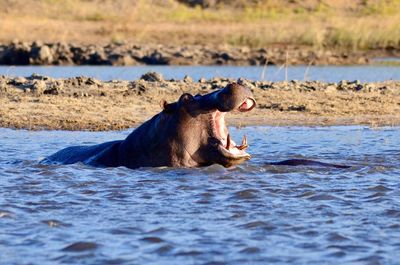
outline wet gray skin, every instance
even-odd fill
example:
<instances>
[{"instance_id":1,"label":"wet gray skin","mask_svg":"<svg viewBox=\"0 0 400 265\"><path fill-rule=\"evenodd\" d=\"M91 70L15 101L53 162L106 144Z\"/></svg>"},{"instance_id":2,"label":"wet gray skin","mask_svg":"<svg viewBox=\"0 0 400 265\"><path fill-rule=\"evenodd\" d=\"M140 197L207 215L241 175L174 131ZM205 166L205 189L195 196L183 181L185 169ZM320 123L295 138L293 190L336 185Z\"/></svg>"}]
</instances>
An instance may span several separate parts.
<instances>
[{"instance_id":1,"label":"wet gray skin","mask_svg":"<svg viewBox=\"0 0 400 265\"><path fill-rule=\"evenodd\" d=\"M242 85L233 83L220 90L204 95L197 95L183 94L176 103L164 103L162 111L136 129L124 140L108 142L92 146L75 146L66 148L50 156L42 162L47 163L55 163L70 164L80 162L91 165L109 167L125 166L130 168L167 166L172 167L192 167L207 166L213 164L219 164L225 167L229 167L243 162L251 158L245 150L247 146L247 139L243 137L241 144L236 144L230 137L224 118L226 113L234 111L246 112L251 110L255 107L256 103L250 90Z\"/></svg>"}]
</instances>

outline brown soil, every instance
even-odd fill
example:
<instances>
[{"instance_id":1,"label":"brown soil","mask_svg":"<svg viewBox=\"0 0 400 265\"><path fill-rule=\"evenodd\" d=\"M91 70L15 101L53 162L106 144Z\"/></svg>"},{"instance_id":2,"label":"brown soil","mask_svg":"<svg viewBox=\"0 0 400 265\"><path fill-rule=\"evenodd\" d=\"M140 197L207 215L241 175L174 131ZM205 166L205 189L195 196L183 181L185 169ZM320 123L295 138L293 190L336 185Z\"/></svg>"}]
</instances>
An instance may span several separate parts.
<instances>
[{"instance_id":1,"label":"brown soil","mask_svg":"<svg viewBox=\"0 0 400 265\"><path fill-rule=\"evenodd\" d=\"M249 87L253 92L258 105L256 109L249 113L230 113L227 118L229 124L237 126L254 125L335 125L365 124L371 126L400 125L400 81L389 81L378 83L342 82L338 83L325 83L313 81L305 82L264 82L244 80L217 79L193 81L189 78L173 81L164 80L159 74L150 73L135 81L116 81L102 82L92 78L80 77L64 79L54 79L47 77L34 75L26 78L22 77L14 78L2 76L0 82L0 127L19 128L34 130L44 129L83 130L115 130L135 127L161 110L160 103L163 98L169 102L176 101L182 93L203 94L225 86L229 82L237 81Z\"/></svg>"}]
</instances>

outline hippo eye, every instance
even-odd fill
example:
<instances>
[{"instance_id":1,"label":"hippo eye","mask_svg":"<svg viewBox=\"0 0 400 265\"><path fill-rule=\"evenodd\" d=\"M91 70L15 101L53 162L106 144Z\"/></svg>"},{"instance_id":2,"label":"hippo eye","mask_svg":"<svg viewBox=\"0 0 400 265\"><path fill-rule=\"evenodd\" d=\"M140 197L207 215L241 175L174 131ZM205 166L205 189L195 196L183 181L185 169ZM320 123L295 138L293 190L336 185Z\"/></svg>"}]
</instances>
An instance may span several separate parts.
<instances>
[{"instance_id":1,"label":"hippo eye","mask_svg":"<svg viewBox=\"0 0 400 265\"><path fill-rule=\"evenodd\" d=\"M194 99L194 98L191 94L187 93L185 93L180 97L179 102L185 104L185 105L193 101Z\"/></svg>"}]
</instances>

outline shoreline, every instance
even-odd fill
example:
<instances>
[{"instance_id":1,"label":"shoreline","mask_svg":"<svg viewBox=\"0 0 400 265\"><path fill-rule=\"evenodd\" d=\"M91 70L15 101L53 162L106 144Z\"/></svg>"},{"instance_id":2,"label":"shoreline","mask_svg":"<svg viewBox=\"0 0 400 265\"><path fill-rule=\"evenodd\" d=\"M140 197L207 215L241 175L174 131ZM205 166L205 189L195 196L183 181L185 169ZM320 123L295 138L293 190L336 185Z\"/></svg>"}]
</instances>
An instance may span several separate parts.
<instances>
[{"instance_id":1,"label":"shoreline","mask_svg":"<svg viewBox=\"0 0 400 265\"><path fill-rule=\"evenodd\" d=\"M309 47L289 46L258 48L226 46L184 45L141 45L130 43L111 43L102 45L78 44L63 42L43 42L39 41L27 42L16 41L9 43L0 44L0 65L121 65L240 65L244 66L249 65L367 65L373 63L374 58L389 57L400 58L400 52L396 50L386 50L382 49L361 51L345 51L337 49L320 49Z\"/></svg>"},{"instance_id":2,"label":"shoreline","mask_svg":"<svg viewBox=\"0 0 400 265\"><path fill-rule=\"evenodd\" d=\"M244 120L240 120L241 118L235 114L229 114L225 117L226 121L227 127L243 128L244 127L319 127L335 127L358 126L363 126L376 129L388 127L400 127L400 118L391 116L370 116L350 118L342 117L332 117L328 118L324 117L306 117L304 120L298 119L300 117L269 118L251 117L243 117ZM123 131L137 128L144 122L154 116L158 112L141 121L140 119L137 121L133 121L131 126L127 125L122 126L115 124L108 126L91 125L90 127L71 126L62 124L54 125L38 125L31 123L9 123L5 124L0 120L0 129L35 131L62 131L69 132L74 131L91 132ZM231 115L234 117L229 117Z\"/></svg>"},{"instance_id":3,"label":"shoreline","mask_svg":"<svg viewBox=\"0 0 400 265\"><path fill-rule=\"evenodd\" d=\"M227 122L229 126L269 125L274 126L322 126L345 125L365 125L375 127L400 125L400 81L390 81L369 83L351 82L328 83L315 81L301 81L278 82L254 81L243 79L214 78L209 80L194 81L189 77L179 80L166 80L158 73L148 73L133 81L110 81L104 82L88 77L62 78L58 79L37 75L26 77L14 77L0 76L0 127L34 130L83 130L96 131L121 130L138 126L144 121L161 111L160 101L165 100L169 102L176 101L182 93L205 94L222 87L231 82L237 81L251 89L257 102L257 108L248 113L228 113Z\"/></svg>"}]
</instances>

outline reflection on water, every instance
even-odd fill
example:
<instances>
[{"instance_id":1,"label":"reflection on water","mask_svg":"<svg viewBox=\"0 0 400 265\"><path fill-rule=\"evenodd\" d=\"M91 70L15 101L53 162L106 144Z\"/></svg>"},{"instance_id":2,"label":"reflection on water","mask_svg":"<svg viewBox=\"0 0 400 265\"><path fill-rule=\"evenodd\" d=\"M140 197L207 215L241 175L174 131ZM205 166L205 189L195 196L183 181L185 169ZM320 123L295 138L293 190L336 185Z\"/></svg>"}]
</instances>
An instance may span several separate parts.
<instances>
[{"instance_id":1,"label":"reflection on water","mask_svg":"<svg viewBox=\"0 0 400 265\"><path fill-rule=\"evenodd\" d=\"M89 144L125 137L129 132L73 132L47 131L35 132L0 129L0 256L2 264L27 264L34 261L38 264L122 264L126 263L177 264L181 263L254 264L278 263L309 264L340 264L344 263L369 264L396 264L400 259L400 195L399 188L400 128L385 128L373 129L356 127L250 127L239 130L231 128L232 137L237 138L246 132L254 158L243 165L230 169L214 166L195 169L152 168L132 170L125 168L94 168L79 164L63 166L46 166L37 164L40 159L65 146L82 143ZM338 163L353 165L352 169L335 169L304 167L266 166L265 161L274 161L295 157L303 157Z\"/></svg>"},{"instance_id":2,"label":"reflection on water","mask_svg":"<svg viewBox=\"0 0 400 265\"><path fill-rule=\"evenodd\" d=\"M291 66L286 69L281 66L270 66L266 67L254 66L19 66L15 67L5 66L0 66L0 75L21 76L29 76L33 73L58 78L66 77L85 76L93 77L105 81L116 79L127 80L133 80L137 79L146 72L153 71L160 72L166 79L183 79L187 74L195 80L202 78L210 79L215 77L244 78L255 80L281 81L290 80L316 80L328 82L337 82L341 80L359 80L362 82L372 82L390 80L400 80L400 67L392 66L372 66Z\"/></svg>"}]
</instances>

